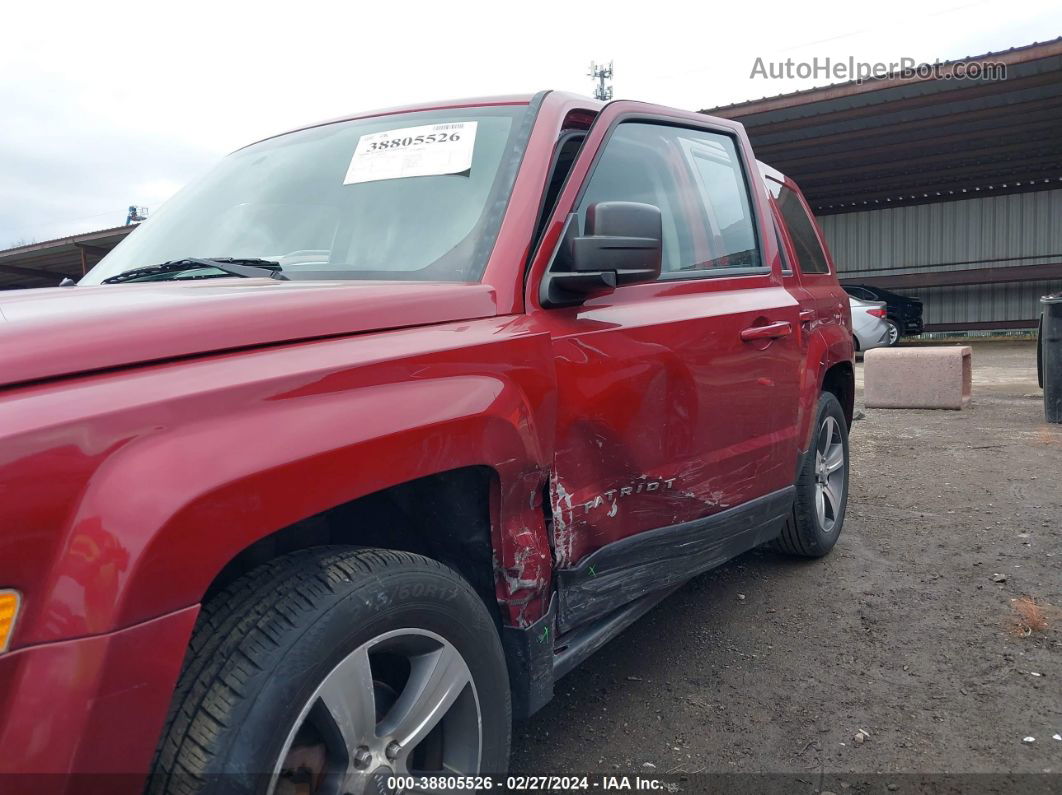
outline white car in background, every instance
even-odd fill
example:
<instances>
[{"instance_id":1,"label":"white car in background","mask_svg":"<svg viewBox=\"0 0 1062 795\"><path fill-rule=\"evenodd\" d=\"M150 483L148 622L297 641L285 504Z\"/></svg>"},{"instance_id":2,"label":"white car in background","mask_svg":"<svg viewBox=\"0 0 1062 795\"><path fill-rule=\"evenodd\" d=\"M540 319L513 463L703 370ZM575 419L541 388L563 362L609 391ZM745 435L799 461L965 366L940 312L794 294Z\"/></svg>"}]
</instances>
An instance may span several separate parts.
<instances>
[{"instance_id":1,"label":"white car in background","mask_svg":"<svg viewBox=\"0 0 1062 795\"><path fill-rule=\"evenodd\" d=\"M873 348L889 345L889 338L890 326L886 319L885 302L864 300L849 296L856 352L864 352Z\"/></svg>"}]
</instances>

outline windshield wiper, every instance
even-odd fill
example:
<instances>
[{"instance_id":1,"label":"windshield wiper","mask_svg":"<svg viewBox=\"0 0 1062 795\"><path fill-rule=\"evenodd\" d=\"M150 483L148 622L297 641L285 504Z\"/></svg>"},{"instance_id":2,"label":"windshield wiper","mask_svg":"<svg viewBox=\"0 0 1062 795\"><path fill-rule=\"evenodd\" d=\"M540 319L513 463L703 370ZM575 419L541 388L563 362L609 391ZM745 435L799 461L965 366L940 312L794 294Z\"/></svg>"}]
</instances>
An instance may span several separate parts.
<instances>
[{"instance_id":1,"label":"windshield wiper","mask_svg":"<svg viewBox=\"0 0 1062 795\"><path fill-rule=\"evenodd\" d=\"M250 278L266 276L280 280L288 280L280 271L281 267L279 263L263 259L219 257L217 258L184 258L165 262L157 265L135 268L102 280L101 283L108 284L120 283L163 274L180 272L207 267L216 269L230 275Z\"/></svg>"}]
</instances>

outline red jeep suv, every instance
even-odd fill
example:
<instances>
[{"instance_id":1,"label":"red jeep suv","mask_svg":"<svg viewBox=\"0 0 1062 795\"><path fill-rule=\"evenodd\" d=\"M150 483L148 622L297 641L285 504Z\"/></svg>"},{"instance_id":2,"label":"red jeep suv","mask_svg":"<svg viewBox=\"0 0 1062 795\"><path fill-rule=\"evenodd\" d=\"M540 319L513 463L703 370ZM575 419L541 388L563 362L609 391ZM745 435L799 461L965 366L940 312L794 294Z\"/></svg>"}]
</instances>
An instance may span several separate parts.
<instances>
[{"instance_id":1,"label":"red jeep suv","mask_svg":"<svg viewBox=\"0 0 1062 795\"><path fill-rule=\"evenodd\" d=\"M366 113L307 127L239 149L130 235L76 286L3 294L0 311L0 773L25 775L33 790L180 793L338 793L407 788L426 777L498 775L507 766L512 718L531 714L550 699L557 680L684 581L760 544L811 558L829 552L844 524L854 387L850 316L822 237L795 183L756 161L740 123L653 105L545 92Z\"/></svg>"}]
</instances>

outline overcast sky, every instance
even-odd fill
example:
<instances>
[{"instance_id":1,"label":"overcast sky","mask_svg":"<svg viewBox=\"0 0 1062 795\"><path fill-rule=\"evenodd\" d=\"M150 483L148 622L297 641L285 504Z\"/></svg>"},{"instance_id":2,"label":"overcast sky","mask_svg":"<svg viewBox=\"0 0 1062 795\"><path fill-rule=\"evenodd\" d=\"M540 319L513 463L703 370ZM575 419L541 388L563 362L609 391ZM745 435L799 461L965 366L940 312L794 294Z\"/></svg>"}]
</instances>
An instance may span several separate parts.
<instances>
[{"instance_id":1,"label":"overcast sky","mask_svg":"<svg viewBox=\"0 0 1062 795\"><path fill-rule=\"evenodd\" d=\"M757 56L767 61L855 58L862 61L945 60L1047 40L1062 34L1062 5L1055 0L1004 3L972 0L802 3L747 0L738 3L638 2L411 0L324 2L147 2L9 3L3 12L4 44L0 49L0 247L122 224L129 203L154 208L232 149L275 132L348 112L433 99L560 89L589 94L592 86L586 75L590 60L615 61L615 96L697 109L829 83L750 78Z\"/></svg>"}]
</instances>

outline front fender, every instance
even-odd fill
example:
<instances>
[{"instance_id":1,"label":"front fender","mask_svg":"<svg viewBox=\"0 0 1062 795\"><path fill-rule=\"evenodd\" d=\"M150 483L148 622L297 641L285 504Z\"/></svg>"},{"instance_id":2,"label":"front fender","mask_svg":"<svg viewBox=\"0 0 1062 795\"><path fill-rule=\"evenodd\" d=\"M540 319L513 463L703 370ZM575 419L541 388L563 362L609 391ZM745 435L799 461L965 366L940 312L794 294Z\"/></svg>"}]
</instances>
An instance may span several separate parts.
<instances>
[{"instance_id":1,"label":"front fender","mask_svg":"<svg viewBox=\"0 0 1062 795\"><path fill-rule=\"evenodd\" d=\"M528 549L547 566L549 552L541 512L536 505L552 457L555 398L547 337L540 335L499 336L500 318L464 324L461 348L447 348L445 335L435 328L436 350L367 364L343 365L365 356L354 338L152 368L131 375L82 380L78 387L89 413L111 401L110 410L91 416L77 415L38 432L35 442L48 448L19 461L36 461L44 478L64 455L81 463L69 480L85 475L74 497L54 487L55 500L67 505L61 531L53 541L45 577L24 587L27 611L15 639L17 646L110 631L196 604L219 572L237 553L270 533L345 502L412 479L464 466L490 466L498 475L497 538L503 562L515 555L514 544ZM395 352L413 331L385 335ZM0 480L19 462L0 462ZM28 569L43 551L27 548ZM131 392L149 399L122 401ZM20 436L18 445L24 449L31 440Z\"/></svg>"}]
</instances>

